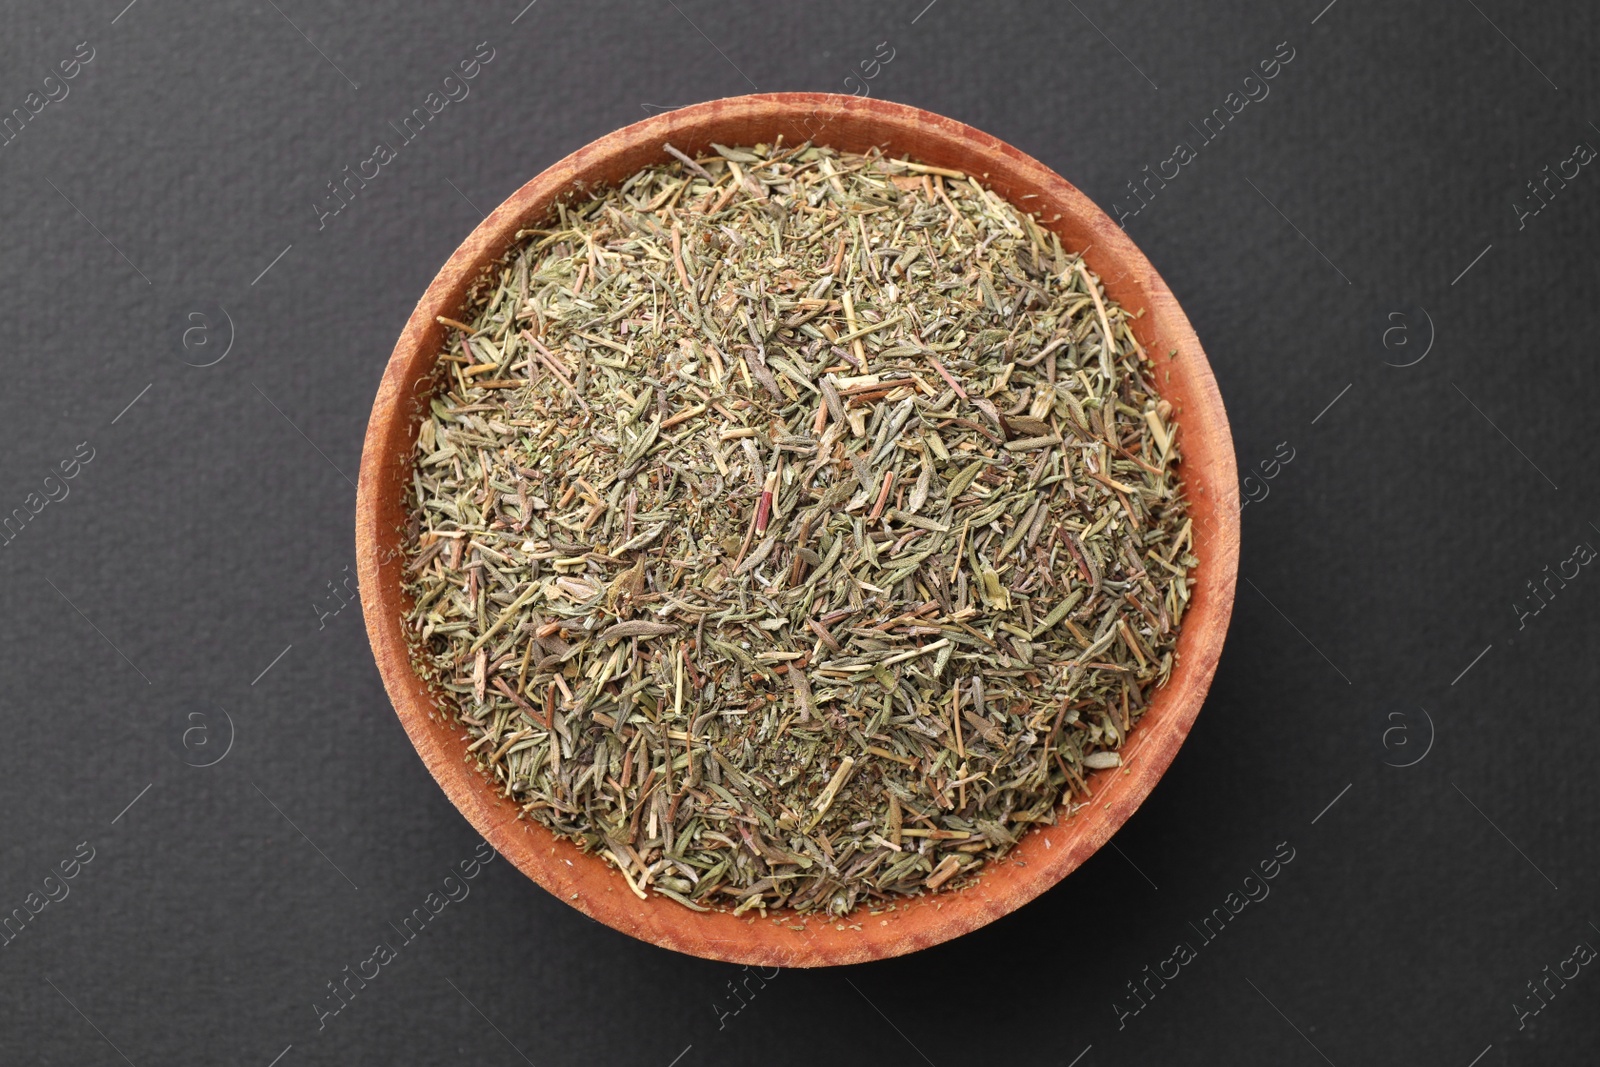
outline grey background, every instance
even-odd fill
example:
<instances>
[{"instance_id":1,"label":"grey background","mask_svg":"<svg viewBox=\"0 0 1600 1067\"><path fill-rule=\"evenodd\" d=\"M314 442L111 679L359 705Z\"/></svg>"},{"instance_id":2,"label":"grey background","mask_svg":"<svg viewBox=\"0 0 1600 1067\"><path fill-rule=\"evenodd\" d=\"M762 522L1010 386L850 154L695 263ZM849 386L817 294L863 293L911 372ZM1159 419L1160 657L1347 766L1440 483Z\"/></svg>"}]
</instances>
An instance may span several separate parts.
<instances>
[{"instance_id":1,"label":"grey background","mask_svg":"<svg viewBox=\"0 0 1600 1067\"><path fill-rule=\"evenodd\" d=\"M1586 941L1597 946L1595 651L1600 576L1587 566L1535 616L1525 586L1600 536L1594 425L1600 175L1589 165L1519 230L1524 183L1599 137L1595 8L1492 0L1081 4L675 4L228 2L38 0L8 5L0 35L0 114L7 114L84 40L95 58L0 154L1 514L19 506L84 441L94 459L3 549L0 912L10 912L85 841L95 857L0 953L0 1062L52 1064L939 1064L1567 1064L1593 1061L1600 980L1587 966L1538 1011L1528 987ZM1240 588L1228 645L1203 715L1167 777L1114 842L1044 898L984 930L913 957L850 969L781 973L738 1009L727 988L742 971L645 946L587 920L497 860L323 1030L312 1005L477 844L412 751L383 694L358 613L330 592L353 570L353 484L370 403L393 340L436 269L485 212L556 158L657 108L760 89L838 90L883 40L895 50L870 91L971 122L1038 157L1108 207L1285 40L1295 58L1127 227L1180 298L1211 357L1248 476ZM496 51L477 79L324 230L311 204L481 41ZM1283 842L1296 857L1212 944L1190 930ZM1125 986L1186 939L1199 956L1137 1014ZM1261 470L1285 441L1293 461Z\"/></svg>"}]
</instances>

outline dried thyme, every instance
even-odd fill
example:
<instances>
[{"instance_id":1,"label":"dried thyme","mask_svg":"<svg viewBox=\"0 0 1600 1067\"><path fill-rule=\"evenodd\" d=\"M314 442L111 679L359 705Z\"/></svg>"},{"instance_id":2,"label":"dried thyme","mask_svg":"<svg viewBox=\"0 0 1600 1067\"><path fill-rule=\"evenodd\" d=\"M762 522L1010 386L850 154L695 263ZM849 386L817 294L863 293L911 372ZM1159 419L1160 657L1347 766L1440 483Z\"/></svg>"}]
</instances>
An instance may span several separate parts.
<instances>
[{"instance_id":1,"label":"dried thyme","mask_svg":"<svg viewBox=\"0 0 1600 1067\"><path fill-rule=\"evenodd\" d=\"M407 565L414 661L470 735L473 754L528 816L608 858L638 896L659 892L691 908L788 908L842 915L857 905L963 885L1108 767L1169 670L1194 566L1176 471L1176 428L1124 312L1052 233L968 177L939 168L818 148L755 145L652 167L589 199L564 202L478 282L439 362L439 390L418 432Z\"/></svg>"}]
</instances>

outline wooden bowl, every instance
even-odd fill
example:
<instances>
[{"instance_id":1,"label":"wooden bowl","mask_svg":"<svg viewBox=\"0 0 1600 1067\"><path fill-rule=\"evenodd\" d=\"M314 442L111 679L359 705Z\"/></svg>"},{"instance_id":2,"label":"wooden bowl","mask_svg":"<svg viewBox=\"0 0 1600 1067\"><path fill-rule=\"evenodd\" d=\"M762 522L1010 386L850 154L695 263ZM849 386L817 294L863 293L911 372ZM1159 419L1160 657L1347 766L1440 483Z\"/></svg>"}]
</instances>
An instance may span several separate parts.
<instances>
[{"instance_id":1,"label":"wooden bowl","mask_svg":"<svg viewBox=\"0 0 1600 1067\"><path fill-rule=\"evenodd\" d=\"M1231 435L1216 382L1192 327L1156 270L1111 219L1066 180L1024 153L967 125L915 108L874 99L811 93L773 93L717 100L661 114L607 135L559 161L512 194L464 240L426 290L395 346L375 399L362 454L356 521L359 578L368 633L387 692L418 753L456 807L504 857L558 898L610 927L665 948L727 962L788 967L857 963L916 951L974 930L1018 908L1060 881L1110 838L1152 790L1188 733L1215 672L1234 600L1239 538L1238 490ZM714 142L730 145L770 143L781 134L786 143L813 142L856 153L878 145L887 153L970 173L1058 233L1066 250L1081 251L1112 297L1132 314L1135 334L1156 363L1156 387L1174 406L1184 456L1180 470L1194 525L1195 585L1178 641L1176 667L1123 748L1124 767L1094 772L1088 802L1056 825L1031 829L1003 862L994 863L967 889L922 897L877 916L859 908L847 921L694 912L662 896L639 901L614 869L529 819L497 791L466 751L465 732L435 702L411 666L401 624L410 604L402 590L404 502L420 415L426 410L445 333L436 316L463 317L464 294L474 278L508 249L518 229L538 224L556 199L576 187L618 182L645 166L666 161L665 141L693 156Z\"/></svg>"}]
</instances>

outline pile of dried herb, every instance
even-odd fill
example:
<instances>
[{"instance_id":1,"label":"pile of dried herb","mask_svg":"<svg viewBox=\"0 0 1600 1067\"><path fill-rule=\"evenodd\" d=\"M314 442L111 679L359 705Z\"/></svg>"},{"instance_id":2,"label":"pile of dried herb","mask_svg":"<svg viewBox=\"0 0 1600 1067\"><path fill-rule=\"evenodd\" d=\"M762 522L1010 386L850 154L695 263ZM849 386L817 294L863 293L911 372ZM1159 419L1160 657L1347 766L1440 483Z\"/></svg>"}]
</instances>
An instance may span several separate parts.
<instances>
[{"instance_id":1,"label":"pile of dried herb","mask_svg":"<svg viewBox=\"0 0 1600 1067\"><path fill-rule=\"evenodd\" d=\"M439 391L417 437L408 564L414 661L470 735L475 756L528 816L606 856L640 897L654 890L695 909L785 907L834 915L965 882L1084 789L1087 771L1119 764L1118 750L1168 671L1195 564L1176 473L1175 428L1125 313L1051 233L967 176L917 163L782 145L736 149L650 168L592 198L566 202L479 281L439 360Z\"/></svg>"}]
</instances>

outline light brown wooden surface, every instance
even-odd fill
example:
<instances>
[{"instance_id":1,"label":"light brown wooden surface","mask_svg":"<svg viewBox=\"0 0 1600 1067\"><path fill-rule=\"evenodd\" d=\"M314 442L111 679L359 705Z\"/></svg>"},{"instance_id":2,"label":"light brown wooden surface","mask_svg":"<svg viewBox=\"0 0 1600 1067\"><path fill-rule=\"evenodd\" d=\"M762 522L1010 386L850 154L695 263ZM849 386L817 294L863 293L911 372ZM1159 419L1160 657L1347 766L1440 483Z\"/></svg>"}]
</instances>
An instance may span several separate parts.
<instances>
[{"instance_id":1,"label":"light brown wooden surface","mask_svg":"<svg viewBox=\"0 0 1600 1067\"><path fill-rule=\"evenodd\" d=\"M949 118L879 100L811 93L778 93L717 100L652 117L599 139L558 162L515 192L468 236L428 287L398 340L378 390L365 439L358 491L356 533L359 577L368 634L387 692L418 753L453 803L500 853L556 897L617 930L670 949L730 962L791 967L854 963L912 952L969 932L1020 907L1061 880L1110 838L1144 800L1174 758L1199 711L1221 653L1234 597L1239 545L1238 487L1231 435L1214 377L1189 322L1157 272L1113 221L1058 174L1001 141ZM781 133L788 144L807 140L858 153L876 145L890 154L963 171L1038 217L1099 274L1109 295L1134 314L1134 333L1156 363L1155 385L1174 406L1183 458L1180 469L1195 529L1196 583L1178 642L1177 665L1123 748L1124 767L1093 773L1090 802L1056 825L1030 830L1004 861L991 865L969 889L919 898L878 916L859 908L844 924L815 918L697 913L661 896L639 901L614 869L527 819L493 787L467 752L464 734L435 703L411 667L401 625L408 605L401 589L405 491L419 416L425 410L444 333L435 316L460 317L466 289L480 270L506 252L519 228L540 223L553 200L577 186L620 181L646 165L667 161L664 141L692 155L718 144L770 143Z\"/></svg>"}]
</instances>

